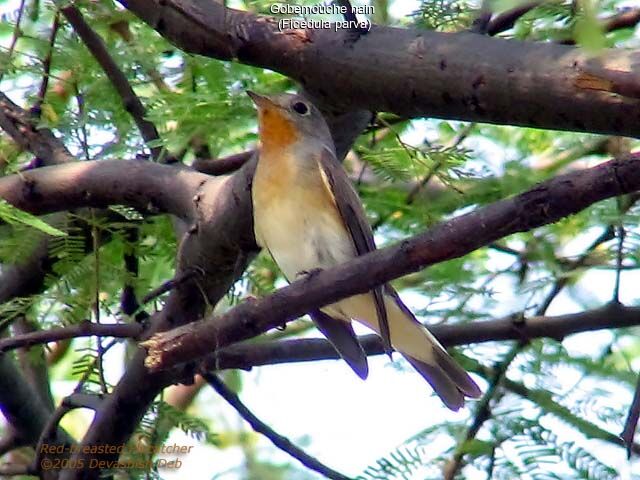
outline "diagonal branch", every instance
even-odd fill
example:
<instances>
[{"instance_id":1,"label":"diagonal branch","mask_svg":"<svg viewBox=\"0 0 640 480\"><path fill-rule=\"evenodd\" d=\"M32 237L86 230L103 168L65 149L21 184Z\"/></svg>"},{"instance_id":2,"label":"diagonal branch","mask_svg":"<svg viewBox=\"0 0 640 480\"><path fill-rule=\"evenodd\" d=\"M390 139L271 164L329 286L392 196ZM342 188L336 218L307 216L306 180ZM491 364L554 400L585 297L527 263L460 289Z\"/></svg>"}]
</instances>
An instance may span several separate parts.
<instances>
[{"instance_id":1,"label":"diagonal branch","mask_svg":"<svg viewBox=\"0 0 640 480\"><path fill-rule=\"evenodd\" d=\"M517 6L496 16L490 20L486 28L486 34L493 36L510 29L515 25L515 22L523 16L543 3L542 0L532 0Z\"/></svg>"},{"instance_id":2,"label":"diagonal branch","mask_svg":"<svg viewBox=\"0 0 640 480\"><path fill-rule=\"evenodd\" d=\"M425 232L393 246L376 251L339 266L297 281L269 296L254 302L244 302L220 317L215 317L155 336L145 343L149 355L145 363L152 370L162 369L203 356L213 350L261 334L311 310L349 296L367 292L376 286L433 264L465 255L502 237L548 224L581 210L598 201L640 189L640 162L634 155L607 162L592 168L558 176L514 197L500 201L440 224Z\"/></svg>"},{"instance_id":3,"label":"diagonal branch","mask_svg":"<svg viewBox=\"0 0 640 480\"><path fill-rule=\"evenodd\" d=\"M203 376L212 388L230 404L247 423L257 432L262 434L270 440L274 445L302 463L306 467L323 475L324 477L335 480L350 480L348 477L324 465L315 458L311 456L295 445L287 438L279 434L253 414L242 402L239 397L222 382L216 375L209 373L203 373Z\"/></svg>"},{"instance_id":4,"label":"diagonal branch","mask_svg":"<svg viewBox=\"0 0 640 480\"><path fill-rule=\"evenodd\" d=\"M38 121L29 113L10 100L4 93L0 92L0 127L23 149L31 152L45 164L51 165L73 161L75 159L58 138L57 139L49 129L41 128L36 128Z\"/></svg>"},{"instance_id":5,"label":"diagonal branch","mask_svg":"<svg viewBox=\"0 0 640 480\"><path fill-rule=\"evenodd\" d=\"M134 91L129 82L112 57L99 35L91 28L75 5L70 5L61 9L61 11L102 68L121 98L125 108L132 116L144 140L148 145L154 159L161 159L162 147L151 145L159 140L159 134L154 124L145 119L146 111L141 101Z\"/></svg>"},{"instance_id":6,"label":"diagonal branch","mask_svg":"<svg viewBox=\"0 0 640 480\"><path fill-rule=\"evenodd\" d=\"M640 7L623 11L604 20L603 29L607 32L611 32L622 29L635 27L640 21Z\"/></svg>"}]
</instances>

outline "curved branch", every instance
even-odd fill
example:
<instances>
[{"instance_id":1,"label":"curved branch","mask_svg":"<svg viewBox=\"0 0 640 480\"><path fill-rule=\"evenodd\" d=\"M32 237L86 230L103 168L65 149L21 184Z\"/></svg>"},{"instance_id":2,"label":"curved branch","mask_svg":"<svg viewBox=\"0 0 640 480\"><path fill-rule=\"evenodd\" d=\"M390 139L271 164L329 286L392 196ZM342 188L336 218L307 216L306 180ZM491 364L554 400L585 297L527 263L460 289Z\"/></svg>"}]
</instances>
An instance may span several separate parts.
<instances>
[{"instance_id":1,"label":"curved branch","mask_svg":"<svg viewBox=\"0 0 640 480\"><path fill-rule=\"evenodd\" d=\"M348 477L326 466L294 444L287 438L277 433L273 429L263 422L245 406L238 396L221 380L216 375L209 373L203 373L203 376L212 388L232 406L237 412L256 432L260 433L269 439L274 445L302 463L306 467L323 475L324 477L335 480L350 480Z\"/></svg>"},{"instance_id":2,"label":"curved branch","mask_svg":"<svg viewBox=\"0 0 640 480\"><path fill-rule=\"evenodd\" d=\"M188 169L175 166L158 165L147 162L123 160L76 162L31 170L20 174L0 178L0 198L23 210L36 214L41 214L81 207L104 207L116 204L122 204L153 212L166 212L187 219L194 214L193 196L206 181L216 181L210 177Z\"/></svg>"},{"instance_id":3,"label":"curved branch","mask_svg":"<svg viewBox=\"0 0 640 480\"><path fill-rule=\"evenodd\" d=\"M496 16L489 21L486 28L486 33L492 36L511 29L515 24L515 22L530 11L538 7L543 2L540 0L532 0L517 6Z\"/></svg>"},{"instance_id":4,"label":"curved branch","mask_svg":"<svg viewBox=\"0 0 640 480\"><path fill-rule=\"evenodd\" d=\"M598 201L640 189L640 159L635 155L607 162L592 168L559 176L547 181L520 195L500 201L435 226L428 231L397 244L357 258L347 263L297 281L260 300L243 303L223 315L154 336L143 344L148 348L147 366L152 370L162 369L201 357L218 348L255 336L318 307L352 295L364 293L376 286L439 262L459 257L505 236L551 223L581 210Z\"/></svg>"},{"instance_id":5,"label":"curved branch","mask_svg":"<svg viewBox=\"0 0 640 480\"><path fill-rule=\"evenodd\" d=\"M630 120L640 117L640 104L629 91L602 91L591 89L581 80L586 74L606 79L632 74L632 66L639 62L640 52L607 50L595 58L576 47L491 38L467 32L453 34L429 31L376 26L353 43L348 30L318 29L279 31L277 19L231 9L210 0L119 0L123 5L184 51L226 60L233 60L277 71L297 80L314 96L338 108L393 112L404 117L426 116L462 120L632 136L640 136L640 125Z\"/></svg>"}]
</instances>

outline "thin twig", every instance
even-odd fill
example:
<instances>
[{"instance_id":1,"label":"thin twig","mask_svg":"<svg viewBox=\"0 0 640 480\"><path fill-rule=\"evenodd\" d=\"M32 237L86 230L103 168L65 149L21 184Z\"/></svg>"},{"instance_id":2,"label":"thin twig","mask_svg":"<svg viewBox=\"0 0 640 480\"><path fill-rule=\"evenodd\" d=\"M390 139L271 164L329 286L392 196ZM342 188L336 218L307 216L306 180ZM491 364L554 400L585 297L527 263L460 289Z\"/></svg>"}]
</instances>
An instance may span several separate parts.
<instances>
[{"instance_id":1,"label":"thin twig","mask_svg":"<svg viewBox=\"0 0 640 480\"><path fill-rule=\"evenodd\" d=\"M143 305L148 303L158 297L168 292L176 287L181 284L194 277L197 272L192 269L184 272L178 276L172 279L165 282L158 287L147 294L143 297L142 302Z\"/></svg>"},{"instance_id":2,"label":"thin twig","mask_svg":"<svg viewBox=\"0 0 640 480\"><path fill-rule=\"evenodd\" d=\"M616 254L616 270L615 281L612 301L619 303L620 291L621 276L623 256L623 252L625 233L624 225L620 225L616 227L618 242Z\"/></svg>"},{"instance_id":3,"label":"thin twig","mask_svg":"<svg viewBox=\"0 0 640 480\"><path fill-rule=\"evenodd\" d=\"M496 367L489 387L483 397L478 403L475 412L473 422L467 430L464 440L459 445L451 460L446 464L443 476L444 480L453 480L463 465L464 448L467 442L475 438L480 429L486 421L491 418L491 401L497 396L501 382L505 375L508 368L522 350L525 344L520 342L513 346L506 356Z\"/></svg>"},{"instance_id":4,"label":"thin twig","mask_svg":"<svg viewBox=\"0 0 640 480\"><path fill-rule=\"evenodd\" d=\"M631 457L633 442L638 423L640 416L640 374L638 378L631 406L630 406L623 430L620 436L624 442L627 450L627 455L629 459Z\"/></svg>"},{"instance_id":5,"label":"thin twig","mask_svg":"<svg viewBox=\"0 0 640 480\"><path fill-rule=\"evenodd\" d=\"M409 206L413 204L421 190L426 186L437 173L444 163L444 159L440 158L429 170L426 175L413 186L404 199L404 205ZM475 123L469 123L463 127L452 140L443 148L450 149L458 147L468 136L476 125ZM372 226L372 230L376 230L391 218L392 213L382 217L378 218ZM403 142L395 131L391 129L397 140L409 156L415 156L410 152L410 147Z\"/></svg>"},{"instance_id":6,"label":"thin twig","mask_svg":"<svg viewBox=\"0 0 640 480\"><path fill-rule=\"evenodd\" d=\"M0 339L0 353L23 347L29 347L33 345L42 344L68 339L92 336L122 338L137 338L143 333L144 329L142 325L136 323L130 324L97 324L86 320L78 324L65 327L33 332L8 338Z\"/></svg>"},{"instance_id":7,"label":"thin twig","mask_svg":"<svg viewBox=\"0 0 640 480\"><path fill-rule=\"evenodd\" d=\"M36 454L29 469L35 472L41 472L43 464L42 460L46 454L48 454L47 444L55 439L56 434L60 422L65 415L71 411L78 408L89 408L97 411L102 400L100 396L78 392L79 388L77 386L75 392L64 398L58 407L52 414L49 419L38 440L35 450ZM71 452L65 447L60 455L64 458L69 456Z\"/></svg>"},{"instance_id":8,"label":"thin twig","mask_svg":"<svg viewBox=\"0 0 640 480\"><path fill-rule=\"evenodd\" d=\"M41 113L42 105L44 103L48 87L52 62L54 47L60 22L59 19L59 12L56 11L54 18L50 35L47 53L43 61L43 72L41 84L38 93L36 101L32 110L38 117Z\"/></svg>"},{"instance_id":9,"label":"thin twig","mask_svg":"<svg viewBox=\"0 0 640 480\"><path fill-rule=\"evenodd\" d=\"M635 27L640 21L640 8L623 11L604 20L604 30L607 32L611 32L622 29Z\"/></svg>"},{"instance_id":10,"label":"thin twig","mask_svg":"<svg viewBox=\"0 0 640 480\"><path fill-rule=\"evenodd\" d=\"M593 243L589 245L582 255L575 260L569 263L562 272L566 273L574 271L584 265L592 252L596 250L599 246L615 237L613 225L608 225L599 237L595 239ZM563 275L555 281L548 295L536 311L536 315L543 315L557 296L568 283L570 278L568 275Z\"/></svg>"},{"instance_id":11,"label":"thin twig","mask_svg":"<svg viewBox=\"0 0 640 480\"><path fill-rule=\"evenodd\" d=\"M328 478L338 480L350 480L348 477L324 465L315 458L311 456L295 445L287 438L277 433L270 427L255 416L242 402L237 395L222 382L216 375L206 372L201 374L213 389L231 405L238 413L256 432L260 433L266 437L277 447L302 463L306 467L319 473Z\"/></svg>"},{"instance_id":12,"label":"thin twig","mask_svg":"<svg viewBox=\"0 0 640 480\"><path fill-rule=\"evenodd\" d=\"M514 26L516 21L529 12L543 3L542 1L536 1L534 0L515 7L498 15L491 19L486 29L486 34L493 36L508 30Z\"/></svg>"},{"instance_id":13,"label":"thin twig","mask_svg":"<svg viewBox=\"0 0 640 480\"><path fill-rule=\"evenodd\" d=\"M616 227L617 244L616 255L616 270L612 301L618 303L620 302L620 290L621 274L623 259L623 255L625 232L623 216L626 211L623 211L622 201L621 197L616 198L618 212L620 217L618 225Z\"/></svg>"},{"instance_id":14,"label":"thin twig","mask_svg":"<svg viewBox=\"0 0 640 480\"><path fill-rule=\"evenodd\" d=\"M74 5L70 5L60 10L89 50L100 65L122 99L125 109L130 113L155 160L161 160L162 147L150 145L159 141L159 134L154 124L145 119L146 113L145 108L124 74L113 59L99 35L90 27L79 10Z\"/></svg>"},{"instance_id":15,"label":"thin twig","mask_svg":"<svg viewBox=\"0 0 640 480\"><path fill-rule=\"evenodd\" d=\"M526 339L523 339L514 346L497 370L490 387L480 402L477 408L472 425L468 430L464 441L460 443L459 447L446 468L445 475L445 480L453 480L458 472L463 466L463 450L464 444L474 438L483 424L491 418L490 402L498 392L497 387L504 376L509 366L526 345ZM553 301L568 283L567 276L563 276L555 282L551 290L547 295L545 299L536 310L536 316L543 316L546 312ZM605 232L592 243L576 261L571 264L569 270L573 270L579 268L586 260L591 252L597 248L598 246L611 238L611 226ZM615 308L619 304L611 304L611 308Z\"/></svg>"},{"instance_id":16,"label":"thin twig","mask_svg":"<svg viewBox=\"0 0 640 480\"><path fill-rule=\"evenodd\" d=\"M82 147L83 152L85 161L89 161L91 160L90 156L88 134L86 126L86 119L84 105L84 97L81 92L78 86L77 82L73 81L73 85L75 93L76 102L78 107L78 113L80 129L80 143Z\"/></svg>"},{"instance_id":17,"label":"thin twig","mask_svg":"<svg viewBox=\"0 0 640 480\"><path fill-rule=\"evenodd\" d=\"M122 313L128 316L133 315L136 321L141 322L149 318L149 314L142 309L135 292L134 281L138 276L139 272L139 258L133 250L133 246L137 244L139 240L139 230L136 226L126 229L125 234L127 245L123 258L125 269L127 276L125 280L120 298L120 306Z\"/></svg>"},{"instance_id":18,"label":"thin twig","mask_svg":"<svg viewBox=\"0 0 640 480\"><path fill-rule=\"evenodd\" d=\"M92 244L94 264L94 305L93 305L95 324L101 325L100 306L100 233L96 223L95 210L90 208L92 222L91 229ZM108 390L104 372L104 351L101 337L96 337L97 349L97 368L99 381L102 393L106 394Z\"/></svg>"},{"instance_id":19,"label":"thin twig","mask_svg":"<svg viewBox=\"0 0 640 480\"><path fill-rule=\"evenodd\" d=\"M23 16L25 8L26 0L21 0L21 2L18 11L18 15L14 29L12 39L10 44L8 48L7 57L7 62L11 61L14 51L16 45L18 40L22 36L21 27L21 23ZM0 71L0 81L1 81L6 70L5 68L4 70Z\"/></svg>"},{"instance_id":20,"label":"thin twig","mask_svg":"<svg viewBox=\"0 0 640 480\"><path fill-rule=\"evenodd\" d=\"M612 16L602 21L601 24L602 30L606 33L610 33L622 29L635 27L640 21L640 9L631 9ZM575 45L576 41L573 37L561 39L559 43L566 45Z\"/></svg>"},{"instance_id":21,"label":"thin twig","mask_svg":"<svg viewBox=\"0 0 640 480\"><path fill-rule=\"evenodd\" d=\"M444 163L444 159L440 158L424 177L413 187L405 199L405 205L412 205L420 192L431 180L437 173ZM448 150L456 148L466 139L476 125L475 123L469 123L462 128L451 141L444 148Z\"/></svg>"}]
</instances>

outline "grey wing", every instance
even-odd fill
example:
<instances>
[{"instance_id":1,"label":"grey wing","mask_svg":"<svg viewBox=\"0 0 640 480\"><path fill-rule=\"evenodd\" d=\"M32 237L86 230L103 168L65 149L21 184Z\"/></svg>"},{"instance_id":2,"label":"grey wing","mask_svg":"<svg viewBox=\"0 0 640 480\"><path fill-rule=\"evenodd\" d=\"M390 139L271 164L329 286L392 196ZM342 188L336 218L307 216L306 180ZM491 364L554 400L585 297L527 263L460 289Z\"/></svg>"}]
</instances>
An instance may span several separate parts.
<instances>
[{"instance_id":1,"label":"grey wing","mask_svg":"<svg viewBox=\"0 0 640 480\"><path fill-rule=\"evenodd\" d=\"M363 381L368 375L368 366L367 357L356 335L350 322L334 318L319 310L316 310L309 313L315 325L332 344L341 357Z\"/></svg>"},{"instance_id":2,"label":"grey wing","mask_svg":"<svg viewBox=\"0 0 640 480\"><path fill-rule=\"evenodd\" d=\"M344 170L331 150L324 148L319 159L319 165L328 183L343 221L349 231L358 255L362 255L374 251L376 247L372 231L359 198ZM374 289L373 293L381 336L386 354L392 353L387 314L383 294L383 285Z\"/></svg>"}]
</instances>

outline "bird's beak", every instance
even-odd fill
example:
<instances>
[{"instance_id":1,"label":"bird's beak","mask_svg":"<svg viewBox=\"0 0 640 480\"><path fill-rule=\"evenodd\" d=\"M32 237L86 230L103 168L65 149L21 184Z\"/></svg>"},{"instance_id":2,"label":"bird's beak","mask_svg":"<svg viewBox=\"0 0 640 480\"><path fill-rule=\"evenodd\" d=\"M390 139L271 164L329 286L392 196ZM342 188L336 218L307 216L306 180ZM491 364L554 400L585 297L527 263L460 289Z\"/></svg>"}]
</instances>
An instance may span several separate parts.
<instances>
[{"instance_id":1,"label":"bird's beak","mask_svg":"<svg viewBox=\"0 0 640 480\"><path fill-rule=\"evenodd\" d=\"M246 94L251 98L254 103L259 109L267 107L274 107L275 105L273 101L269 97L261 95L247 89Z\"/></svg>"}]
</instances>

